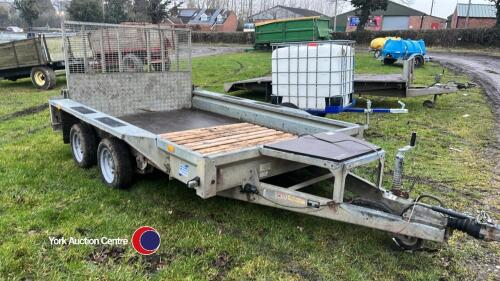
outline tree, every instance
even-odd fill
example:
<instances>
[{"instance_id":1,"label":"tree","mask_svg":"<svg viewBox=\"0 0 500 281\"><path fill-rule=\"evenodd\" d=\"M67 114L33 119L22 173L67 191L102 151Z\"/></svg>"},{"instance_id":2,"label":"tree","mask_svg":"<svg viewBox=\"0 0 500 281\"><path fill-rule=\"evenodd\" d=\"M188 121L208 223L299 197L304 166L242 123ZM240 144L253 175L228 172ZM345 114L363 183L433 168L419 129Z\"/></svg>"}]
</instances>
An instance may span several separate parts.
<instances>
[{"instance_id":1,"label":"tree","mask_svg":"<svg viewBox=\"0 0 500 281\"><path fill-rule=\"evenodd\" d=\"M129 5L130 4L129 0L108 0L105 7L105 14L106 22L111 23L120 23L127 20L128 19L128 15Z\"/></svg>"},{"instance_id":2,"label":"tree","mask_svg":"<svg viewBox=\"0 0 500 281\"><path fill-rule=\"evenodd\" d=\"M37 0L36 3L37 8L38 6L39 15L38 19L33 22L37 26L45 26L60 27L60 18L57 16L56 11L51 1L52 0Z\"/></svg>"},{"instance_id":3,"label":"tree","mask_svg":"<svg viewBox=\"0 0 500 281\"><path fill-rule=\"evenodd\" d=\"M150 18L148 12L148 1L146 0L135 0L133 6L132 11L133 9L133 20L136 21L144 22L149 21Z\"/></svg>"},{"instance_id":4,"label":"tree","mask_svg":"<svg viewBox=\"0 0 500 281\"><path fill-rule=\"evenodd\" d=\"M20 14L22 19L27 23L30 28L33 26L33 22L38 18L39 14L39 8L36 3L36 0L15 0L14 3L15 8L19 11Z\"/></svg>"},{"instance_id":5,"label":"tree","mask_svg":"<svg viewBox=\"0 0 500 281\"><path fill-rule=\"evenodd\" d=\"M101 0L72 0L69 7L67 11L69 14L72 20L80 21L95 22L99 22L103 21L103 16L101 4Z\"/></svg>"},{"instance_id":6,"label":"tree","mask_svg":"<svg viewBox=\"0 0 500 281\"><path fill-rule=\"evenodd\" d=\"M153 24L157 24L162 22L168 15L167 6L168 5L170 4L171 0L148 0L148 13L150 17Z\"/></svg>"},{"instance_id":7,"label":"tree","mask_svg":"<svg viewBox=\"0 0 500 281\"><path fill-rule=\"evenodd\" d=\"M5 6L1 6L0 4L0 25L4 26L9 24L10 16L9 11Z\"/></svg>"},{"instance_id":8,"label":"tree","mask_svg":"<svg viewBox=\"0 0 500 281\"><path fill-rule=\"evenodd\" d=\"M500 28L500 0L490 0L488 1L493 2L496 8L496 25L495 25L499 30Z\"/></svg>"},{"instance_id":9,"label":"tree","mask_svg":"<svg viewBox=\"0 0 500 281\"><path fill-rule=\"evenodd\" d=\"M355 7L360 9L359 19L359 23L357 29L358 30L364 30L366 24L372 11L381 10L386 10L388 4L388 0L352 0L351 5Z\"/></svg>"}]
</instances>

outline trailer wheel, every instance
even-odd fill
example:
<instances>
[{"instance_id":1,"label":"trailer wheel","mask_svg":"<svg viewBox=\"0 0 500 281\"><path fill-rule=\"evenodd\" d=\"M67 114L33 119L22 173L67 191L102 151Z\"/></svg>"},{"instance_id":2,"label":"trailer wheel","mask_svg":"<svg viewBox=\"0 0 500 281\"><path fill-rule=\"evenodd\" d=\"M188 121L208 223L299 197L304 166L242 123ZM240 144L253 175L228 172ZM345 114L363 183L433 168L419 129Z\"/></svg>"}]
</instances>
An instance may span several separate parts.
<instances>
[{"instance_id":1,"label":"trailer wheel","mask_svg":"<svg viewBox=\"0 0 500 281\"><path fill-rule=\"evenodd\" d=\"M122 62L123 60L123 68L125 72L142 72L144 69L142 60L140 58L133 54L128 54L123 57Z\"/></svg>"},{"instance_id":2,"label":"trailer wheel","mask_svg":"<svg viewBox=\"0 0 500 281\"><path fill-rule=\"evenodd\" d=\"M79 123L72 125L70 132L70 143L72 155L75 162L79 167L83 168L87 168L91 167L96 164L96 151L97 147L96 142L96 136L92 128L86 125Z\"/></svg>"},{"instance_id":3,"label":"trailer wheel","mask_svg":"<svg viewBox=\"0 0 500 281\"><path fill-rule=\"evenodd\" d=\"M425 64L425 60L423 56L417 55L419 56L415 56L415 65L416 67L420 67L424 65Z\"/></svg>"},{"instance_id":4,"label":"trailer wheel","mask_svg":"<svg viewBox=\"0 0 500 281\"><path fill-rule=\"evenodd\" d=\"M423 106L427 108L433 108L434 106L434 102L430 100L426 100L423 102Z\"/></svg>"},{"instance_id":5,"label":"trailer wheel","mask_svg":"<svg viewBox=\"0 0 500 281\"><path fill-rule=\"evenodd\" d=\"M52 68L45 66L42 66L38 67L32 67L30 75L32 82L37 89L48 90L53 89L56 85L56 76L54 71Z\"/></svg>"},{"instance_id":6,"label":"trailer wheel","mask_svg":"<svg viewBox=\"0 0 500 281\"><path fill-rule=\"evenodd\" d=\"M395 63L397 61L394 59L388 58L384 58L383 63L385 65L391 65Z\"/></svg>"},{"instance_id":7,"label":"trailer wheel","mask_svg":"<svg viewBox=\"0 0 500 281\"><path fill-rule=\"evenodd\" d=\"M298 109L300 108L296 105L292 103L286 102L282 103L281 103L278 105L285 107L296 109Z\"/></svg>"},{"instance_id":8,"label":"trailer wheel","mask_svg":"<svg viewBox=\"0 0 500 281\"><path fill-rule=\"evenodd\" d=\"M422 248L423 244L423 240L419 238L406 236L404 235L398 235L393 238L395 243L400 247L405 250L410 250L412 251L417 250Z\"/></svg>"},{"instance_id":9,"label":"trailer wheel","mask_svg":"<svg viewBox=\"0 0 500 281\"><path fill-rule=\"evenodd\" d=\"M152 66L153 70L157 72L161 72L162 70L162 64L160 63L153 63ZM169 71L170 69L170 61L166 61L165 64L165 71Z\"/></svg>"},{"instance_id":10,"label":"trailer wheel","mask_svg":"<svg viewBox=\"0 0 500 281\"><path fill-rule=\"evenodd\" d=\"M134 170L132 164L132 158L128 146L123 142L114 138L106 138L100 141L97 151L98 165L102 179L104 183L113 188L124 189L130 187L133 177Z\"/></svg>"}]
</instances>

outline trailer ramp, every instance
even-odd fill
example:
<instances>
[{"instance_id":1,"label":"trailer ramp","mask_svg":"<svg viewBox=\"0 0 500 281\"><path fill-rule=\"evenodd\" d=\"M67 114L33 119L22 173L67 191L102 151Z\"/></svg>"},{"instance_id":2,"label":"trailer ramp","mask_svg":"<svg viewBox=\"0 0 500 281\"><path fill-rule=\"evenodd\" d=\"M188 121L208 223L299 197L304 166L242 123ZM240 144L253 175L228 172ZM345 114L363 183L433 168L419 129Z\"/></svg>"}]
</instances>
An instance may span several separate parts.
<instances>
[{"instance_id":1,"label":"trailer ramp","mask_svg":"<svg viewBox=\"0 0 500 281\"><path fill-rule=\"evenodd\" d=\"M274 150L292 154L306 156L334 162L341 162L359 157L371 153L376 153L382 149L377 146L359 139L354 138L344 134L328 132L312 135L305 135L298 138L266 145L263 147L270 150Z\"/></svg>"}]
</instances>

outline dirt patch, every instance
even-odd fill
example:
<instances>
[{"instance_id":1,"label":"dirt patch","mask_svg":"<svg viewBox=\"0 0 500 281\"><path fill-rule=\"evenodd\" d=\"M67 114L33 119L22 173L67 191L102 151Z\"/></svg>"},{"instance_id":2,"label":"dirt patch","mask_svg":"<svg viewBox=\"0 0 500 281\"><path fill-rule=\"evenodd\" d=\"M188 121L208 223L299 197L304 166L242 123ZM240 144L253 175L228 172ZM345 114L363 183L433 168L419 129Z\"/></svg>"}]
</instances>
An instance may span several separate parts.
<instances>
[{"instance_id":1,"label":"dirt patch","mask_svg":"<svg viewBox=\"0 0 500 281\"><path fill-rule=\"evenodd\" d=\"M121 247L115 246L109 247L111 246L99 246L94 249L94 251L87 256L87 260L95 264L99 264L99 265L118 262L123 258L125 251L125 249Z\"/></svg>"},{"instance_id":2,"label":"dirt patch","mask_svg":"<svg viewBox=\"0 0 500 281\"><path fill-rule=\"evenodd\" d=\"M299 276L303 280L321 280L321 278L317 271L313 269L307 268L301 265L292 262L292 263L288 265L288 272Z\"/></svg>"},{"instance_id":3,"label":"dirt patch","mask_svg":"<svg viewBox=\"0 0 500 281\"><path fill-rule=\"evenodd\" d=\"M250 46L240 45L224 45L218 46L218 45L196 44L192 44L192 57L198 57L218 55L230 53L244 52L246 49L250 48Z\"/></svg>"},{"instance_id":4,"label":"dirt patch","mask_svg":"<svg viewBox=\"0 0 500 281\"><path fill-rule=\"evenodd\" d=\"M233 260L232 258L227 251L221 251L217 256L212 262L212 266L213 266L217 269L218 273L217 274L212 280L216 281L221 280L226 276L228 271L230 270Z\"/></svg>"},{"instance_id":5,"label":"dirt patch","mask_svg":"<svg viewBox=\"0 0 500 281\"><path fill-rule=\"evenodd\" d=\"M174 256L165 256L158 254L154 254L152 255L144 256L142 259L142 263L146 271L152 273L157 271L163 268L174 260Z\"/></svg>"},{"instance_id":6,"label":"dirt patch","mask_svg":"<svg viewBox=\"0 0 500 281\"><path fill-rule=\"evenodd\" d=\"M125 248L117 246L100 245L95 248L94 251L87 256L87 260L95 264L100 265L116 264L122 262L125 258ZM140 263L143 270L147 273L154 273L168 265L176 258L176 254L159 254L155 253L147 256L134 255L125 262L130 265Z\"/></svg>"},{"instance_id":7,"label":"dirt patch","mask_svg":"<svg viewBox=\"0 0 500 281\"><path fill-rule=\"evenodd\" d=\"M31 107L12 113L1 116L0 117L0 121L7 121L16 118L33 114L35 114L44 110L48 108L48 103Z\"/></svg>"}]
</instances>

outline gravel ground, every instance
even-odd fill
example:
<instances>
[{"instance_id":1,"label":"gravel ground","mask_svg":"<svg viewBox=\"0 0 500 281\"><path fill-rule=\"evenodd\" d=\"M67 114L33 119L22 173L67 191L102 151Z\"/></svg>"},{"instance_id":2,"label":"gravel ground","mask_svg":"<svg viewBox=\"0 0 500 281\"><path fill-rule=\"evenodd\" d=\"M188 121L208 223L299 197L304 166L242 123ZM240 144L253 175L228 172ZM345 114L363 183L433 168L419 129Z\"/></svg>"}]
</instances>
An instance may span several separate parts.
<instances>
[{"instance_id":1,"label":"gravel ground","mask_svg":"<svg viewBox=\"0 0 500 281\"><path fill-rule=\"evenodd\" d=\"M253 46L245 45L220 45L198 44L192 44L192 57L197 57L217 55L229 53L244 52L246 48L247 49L253 48L251 47Z\"/></svg>"}]
</instances>

